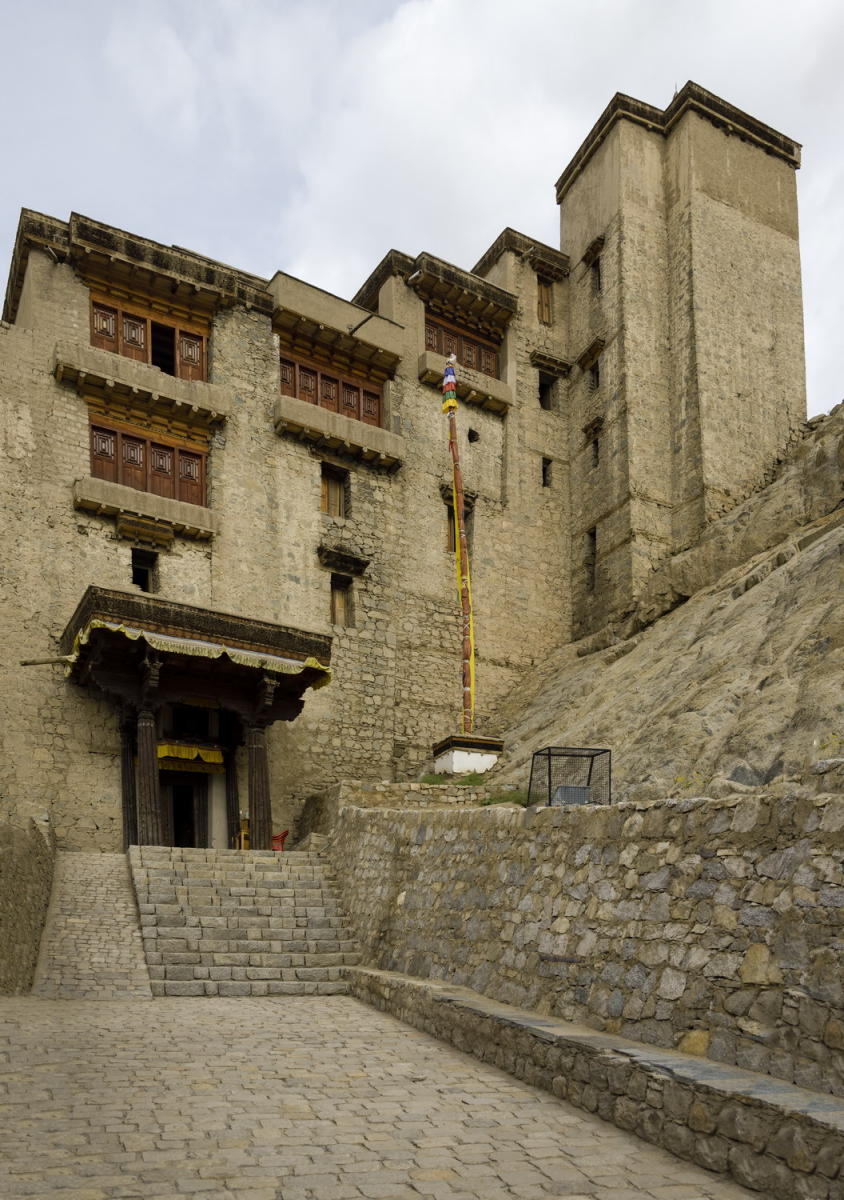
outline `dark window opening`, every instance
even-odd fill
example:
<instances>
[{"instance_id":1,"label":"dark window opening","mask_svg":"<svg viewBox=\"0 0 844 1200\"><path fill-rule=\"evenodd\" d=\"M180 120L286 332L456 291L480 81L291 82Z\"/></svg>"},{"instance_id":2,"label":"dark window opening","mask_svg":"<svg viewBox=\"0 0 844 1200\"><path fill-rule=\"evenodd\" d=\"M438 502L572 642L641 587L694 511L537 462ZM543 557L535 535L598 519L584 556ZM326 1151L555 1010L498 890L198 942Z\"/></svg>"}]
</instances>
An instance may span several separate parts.
<instances>
[{"instance_id":1,"label":"dark window opening","mask_svg":"<svg viewBox=\"0 0 844 1200\"><path fill-rule=\"evenodd\" d=\"M587 592L594 592L596 585L597 534L597 530L594 526L585 534L585 552L584 559L586 588Z\"/></svg>"},{"instance_id":2,"label":"dark window opening","mask_svg":"<svg viewBox=\"0 0 844 1200\"><path fill-rule=\"evenodd\" d=\"M165 731L167 735L183 740L205 742L210 740L211 736L210 724L211 710L184 704L174 703L171 708Z\"/></svg>"},{"instance_id":3,"label":"dark window opening","mask_svg":"<svg viewBox=\"0 0 844 1200\"><path fill-rule=\"evenodd\" d=\"M594 258L590 266L590 274L593 294L600 295L602 290L601 256Z\"/></svg>"},{"instance_id":4,"label":"dark window opening","mask_svg":"<svg viewBox=\"0 0 844 1200\"><path fill-rule=\"evenodd\" d=\"M553 386L558 381L552 376L541 371L539 373L539 407L544 408L546 413L551 413L555 405L553 402Z\"/></svg>"},{"instance_id":5,"label":"dark window opening","mask_svg":"<svg viewBox=\"0 0 844 1200\"><path fill-rule=\"evenodd\" d=\"M165 373L175 376L176 372L175 337L175 330L171 327L151 321L151 363Z\"/></svg>"},{"instance_id":6,"label":"dark window opening","mask_svg":"<svg viewBox=\"0 0 844 1200\"><path fill-rule=\"evenodd\" d=\"M330 609L331 625L350 627L354 625L353 612L352 579L348 576L332 573L330 584Z\"/></svg>"},{"instance_id":7,"label":"dark window opening","mask_svg":"<svg viewBox=\"0 0 844 1200\"><path fill-rule=\"evenodd\" d=\"M336 468L329 464L323 463L321 469L321 511L331 516L345 519L349 514L349 472Z\"/></svg>"},{"instance_id":8,"label":"dark window opening","mask_svg":"<svg viewBox=\"0 0 844 1200\"><path fill-rule=\"evenodd\" d=\"M540 407L544 410L551 411L555 408L554 399L554 393L555 377L540 371L538 378L538 395Z\"/></svg>"},{"instance_id":9,"label":"dark window opening","mask_svg":"<svg viewBox=\"0 0 844 1200\"><path fill-rule=\"evenodd\" d=\"M157 576L158 554L154 552L140 549L131 549L131 567L132 583L145 593L155 593L158 589Z\"/></svg>"},{"instance_id":10,"label":"dark window opening","mask_svg":"<svg viewBox=\"0 0 844 1200\"><path fill-rule=\"evenodd\" d=\"M588 367L588 380L590 391L597 391L600 386L600 365L598 359Z\"/></svg>"},{"instance_id":11,"label":"dark window opening","mask_svg":"<svg viewBox=\"0 0 844 1200\"><path fill-rule=\"evenodd\" d=\"M594 468L599 465L600 457L600 441L597 436L592 439L590 444L591 448L591 467Z\"/></svg>"},{"instance_id":12,"label":"dark window opening","mask_svg":"<svg viewBox=\"0 0 844 1200\"><path fill-rule=\"evenodd\" d=\"M543 487L550 487L552 479L552 459L542 457L542 463L541 474Z\"/></svg>"},{"instance_id":13,"label":"dark window opening","mask_svg":"<svg viewBox=\"0 0 844 1200\"><path fill-rule=\"evenodd\" d=\"M478 442L480 439L480 435L478 431L474 429L470 428L468 431L467 437L469 442L472 443Z\"/></svg>"}]
</instances>

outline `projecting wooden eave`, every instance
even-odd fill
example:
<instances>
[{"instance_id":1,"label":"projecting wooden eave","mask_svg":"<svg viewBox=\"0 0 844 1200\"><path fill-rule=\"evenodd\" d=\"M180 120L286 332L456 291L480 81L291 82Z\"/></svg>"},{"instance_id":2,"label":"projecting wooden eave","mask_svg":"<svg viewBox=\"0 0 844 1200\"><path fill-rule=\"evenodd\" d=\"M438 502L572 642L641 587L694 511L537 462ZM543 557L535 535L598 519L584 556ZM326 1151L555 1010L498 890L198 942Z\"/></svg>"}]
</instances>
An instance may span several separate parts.
<instances>
[{"instance_id":1,"label":"projecting wooden eave","mask_svg":"<svg viewBox=\"0 0 844 1200\"><path fill-rule=\"evenodd\" d=\"M455 321L467 328L474 329L496 341L501 341L508 324L519 306L514 295L472 274L427 254L422 254L415 261L413 271L405 282L422 298L428 311Z\"/></svg>"}]
</instances>

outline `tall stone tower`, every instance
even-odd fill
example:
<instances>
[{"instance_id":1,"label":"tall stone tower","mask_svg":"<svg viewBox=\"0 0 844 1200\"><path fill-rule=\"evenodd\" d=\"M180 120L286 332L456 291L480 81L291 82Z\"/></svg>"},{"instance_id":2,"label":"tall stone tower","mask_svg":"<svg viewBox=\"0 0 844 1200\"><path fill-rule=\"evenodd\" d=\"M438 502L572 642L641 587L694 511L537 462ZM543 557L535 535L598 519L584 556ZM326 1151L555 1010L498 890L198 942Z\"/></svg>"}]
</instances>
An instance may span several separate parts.
<instances>
[{"instance_id":1,"label":"tall stone tower","mask_svg":"<svg viewBox=\"0 0 844 1200\"><path fill-rule=\"evenodd\" d=\"M597 628L635 596L655 561L688 545L707 524L759 483L805 415L802 309L795 178L800 146L690 81L664 111L620 94L615 96L557 182L562 250L571 260L570 354L573 364L570 393L572 551L574 636Z\"/></svg>"}]
</instances>

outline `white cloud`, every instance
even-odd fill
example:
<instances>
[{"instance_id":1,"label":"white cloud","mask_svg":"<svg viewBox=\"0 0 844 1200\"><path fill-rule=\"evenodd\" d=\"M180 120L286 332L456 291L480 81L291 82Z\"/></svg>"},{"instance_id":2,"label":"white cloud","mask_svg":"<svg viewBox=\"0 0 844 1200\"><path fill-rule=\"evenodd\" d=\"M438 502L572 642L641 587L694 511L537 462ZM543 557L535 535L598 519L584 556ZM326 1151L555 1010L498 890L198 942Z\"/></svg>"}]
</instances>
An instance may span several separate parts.
<instances>
[{"instance_id":1,"label":"white cloud","mask_svg":"<svg viewBox=\"0 0 844 1200\"><path fill-rule=\"evenodd\" d=\"M266 275L279 266L348 296L389 248L429 251L469 267L507 223L553 244L557 237L556 178L615 90L663 106L689 77L806 145L800 188L812 410L825 409L840 398L837 356L842 313L838 279L844 271L839 211L842 177L840 129L844 112L844 11L836 1L684 0L267 0L149 0L130 9L83 0L58 9L48 0L14 8L14 53L0 49L0 86L18 119L6 129L16 170L0 187L6 245L21 203L64 214L73 207L164 241L173 241Z\"/></svg>"}]
</instances>

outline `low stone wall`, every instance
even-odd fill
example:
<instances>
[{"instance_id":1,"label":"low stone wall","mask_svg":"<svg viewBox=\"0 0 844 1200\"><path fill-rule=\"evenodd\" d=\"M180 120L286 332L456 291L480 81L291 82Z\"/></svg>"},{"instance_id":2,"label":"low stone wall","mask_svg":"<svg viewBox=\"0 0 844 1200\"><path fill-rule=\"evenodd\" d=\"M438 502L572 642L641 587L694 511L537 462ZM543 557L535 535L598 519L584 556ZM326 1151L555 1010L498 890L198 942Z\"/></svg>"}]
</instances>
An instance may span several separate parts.
<instances>
[{"instance_id":1,"label":"low stone wall","mask_svg":"<svg viewBox=\"0 0 844 1200\"><path fill-rule=\"evenodd\" d=\"M358 781L344 781L313 794L305 799L294 826L295 844L312 833L329 835L336 825L339 813L345 807L403 809L453 808L476 807L492 793L501 794L501 787L470 787L453 784L392 783L369 783Z\"/></svg>"},{"instance_id":2,"label":"low stone wall","mask_svg":"<svg viewBox=\"0 0 844 1200\"><path fill-rule=\"evenodd\" d=\"M14 994L28 991L31 987L51 891L55 853L55 839L46 824L30 821L26 827L0 823L0 994Z\"/></svg>"},{"instance_id":3,"label":"low stone wall","mask_svg":"<svg viewBox=\"0 0 844 1200\"><path fill-rule=\"evenodd\" d=\"M353 996L565 1100L709 1170L723 1172L770 1200L840 1200L844 1195L844 1104L732 1067L720 1067L688 1055L655 1049L490 1001L468 989L394 974L351 967L344 969Z\"/></svg>"},{"instance_id":4,"label":"low stone wall","mask_svg":"<svg viewBox=\"0 0 844 1200\"><path fill-rule=\"evenodd\" d=\"M371 966L465 985L486 996L658 1046L669 1047L789 1080L803 1087L844 1096L844 796L804 794L800 798L747 796L678 800L561 810L375 811L343 807L329 849L345 906L360 939L365 961Z\"/></svg>"}]
</instances>

